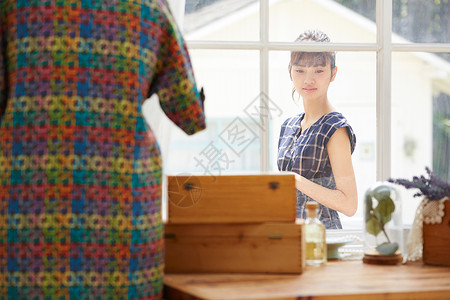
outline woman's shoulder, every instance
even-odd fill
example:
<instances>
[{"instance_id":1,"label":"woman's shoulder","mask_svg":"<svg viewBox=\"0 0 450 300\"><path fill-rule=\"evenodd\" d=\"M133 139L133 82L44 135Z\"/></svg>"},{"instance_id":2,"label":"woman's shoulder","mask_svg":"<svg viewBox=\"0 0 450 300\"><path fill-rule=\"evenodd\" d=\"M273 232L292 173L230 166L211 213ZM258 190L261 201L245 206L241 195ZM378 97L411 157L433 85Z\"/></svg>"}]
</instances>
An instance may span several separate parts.
<instances>
[{"instance_id":1,"label":"woman's shoulder","mask_svg":"<svg viewBox=\"0 0 450 300\"><path fill-rule=\"evenodd\" d=\"M350 125L348 121L342 113L338 112L332 112L325 115L323 121L322 119L323 124L327 125L322 127L323 131L325 131L329 137L331 137L337 129L344 128L346 128L350 140L352 151L353 152L356 142L356 137L352 127Z\"/></svg>"}]
</instances>

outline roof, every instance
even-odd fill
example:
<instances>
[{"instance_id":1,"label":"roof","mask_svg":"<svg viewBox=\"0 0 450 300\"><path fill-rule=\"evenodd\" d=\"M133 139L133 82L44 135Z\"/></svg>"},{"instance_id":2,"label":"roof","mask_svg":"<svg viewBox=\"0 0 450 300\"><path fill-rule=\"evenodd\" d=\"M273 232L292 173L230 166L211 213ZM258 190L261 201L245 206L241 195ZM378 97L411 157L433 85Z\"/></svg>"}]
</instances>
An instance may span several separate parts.
<instances>
[{"instance_id":1,"label":"roof","mask_svg":"<svg viewBox=\"0 0 450 300\"><path fill-rule=\"evenodd\" d=\"M232 14L241 11L246 8L253 4L259 4L259 0L221 0L213 3L195 11L191 13L186 14L184 18L184 32L189 33L221 19L228 17Z\"/></svg>"}]
</instances>

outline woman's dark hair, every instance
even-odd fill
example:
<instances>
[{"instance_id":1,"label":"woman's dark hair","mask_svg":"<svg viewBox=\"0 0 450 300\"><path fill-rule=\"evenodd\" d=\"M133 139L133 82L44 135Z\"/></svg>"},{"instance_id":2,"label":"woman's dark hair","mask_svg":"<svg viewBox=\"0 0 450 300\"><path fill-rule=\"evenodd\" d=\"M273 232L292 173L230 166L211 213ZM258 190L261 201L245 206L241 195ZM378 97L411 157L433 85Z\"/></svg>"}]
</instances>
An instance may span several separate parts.
<instances>
[{"instance_id":1,"label":"woman's dark hair","mask_svg":"<svg viewBox=\"0 0 450 300\"><path fill-rule=\"evenodd\" d=\"M299 62L303 60L307 60L310 65L325 65L329 60L330 64L332 70L335 66L335 52L310 52L296 51L292 51L289 65L289 69L294 65ZM330 42L330 38L324 33L318 30L307 30L301 34L295 41L299 43L310 42L322 43L326 43Z\"/></svg>"}]
</instances>

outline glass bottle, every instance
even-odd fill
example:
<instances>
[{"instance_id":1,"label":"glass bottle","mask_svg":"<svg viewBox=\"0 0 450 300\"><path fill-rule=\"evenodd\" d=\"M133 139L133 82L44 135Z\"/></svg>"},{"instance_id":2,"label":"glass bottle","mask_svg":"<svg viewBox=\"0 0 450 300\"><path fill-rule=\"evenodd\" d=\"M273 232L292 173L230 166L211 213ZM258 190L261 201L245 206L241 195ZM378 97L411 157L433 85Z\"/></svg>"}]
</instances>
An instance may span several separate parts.
<instances>
[{"instance_id":1,"label":"glass bottle","mask_svg":"<svg viewBox=\"0 0 450 300\"><path fill-rule=\"evenodd\" d=\"M326 264L327 258L326 233L325 227L317 217L317 213L318 205L316 202L307 202L306 205L307 213L307 217L305 221L305 225L306 257L306 265L314 266L318 266Z\"/></svg>"}]
</instances>

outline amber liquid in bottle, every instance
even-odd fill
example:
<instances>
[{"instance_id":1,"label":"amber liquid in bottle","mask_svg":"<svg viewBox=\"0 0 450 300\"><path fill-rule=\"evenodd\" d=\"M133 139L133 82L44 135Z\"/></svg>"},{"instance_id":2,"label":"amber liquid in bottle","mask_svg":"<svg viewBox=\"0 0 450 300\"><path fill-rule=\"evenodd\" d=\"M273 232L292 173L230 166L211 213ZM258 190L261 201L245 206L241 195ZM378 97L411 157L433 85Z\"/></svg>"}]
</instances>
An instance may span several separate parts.
<instances>
[{"instance_id":1,"label":"amber liquid in bottle","mask_svg":"<svg viewBox=\"0 0 450 300\"><path fill-rule=\"evenodd\" d=\"M314 202L309 202L306 204L307 212L307 218L305 222L306 258L306 264L312 266L320 266L326 264L327 258L326 233L325 227L320 221L317 217L317 212L318 204Z\"/></svg>"}]
</instances>

